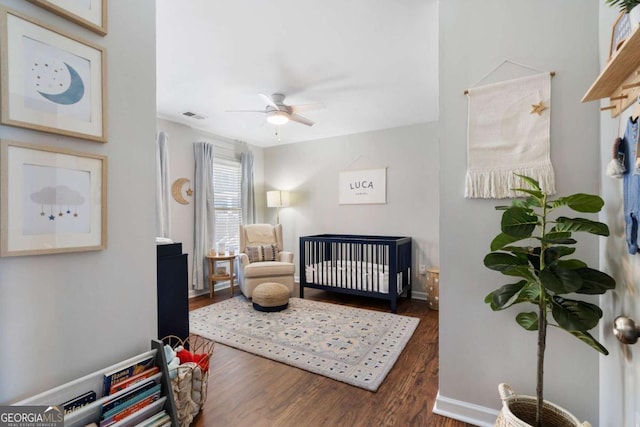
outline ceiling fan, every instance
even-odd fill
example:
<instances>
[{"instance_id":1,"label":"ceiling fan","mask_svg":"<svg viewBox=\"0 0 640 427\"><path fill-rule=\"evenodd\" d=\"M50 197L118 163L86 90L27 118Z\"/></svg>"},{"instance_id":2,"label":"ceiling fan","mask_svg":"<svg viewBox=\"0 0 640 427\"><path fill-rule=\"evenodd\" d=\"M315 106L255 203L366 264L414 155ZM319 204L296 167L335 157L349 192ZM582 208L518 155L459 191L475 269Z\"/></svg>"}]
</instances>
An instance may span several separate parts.
<instances>
[{"instance_id":1,"label":"ceiling fan","mask_svg":"<svg viewBox=\"0 0 640 427\"><path fill-rule=\"evenodd\" d=\"M259 95L266 104L265 110L228 110L228 112L257 112L266 114L268 122L275 125L283 125L290 121L297 122L311 127L315 123L311 120L298 114L301 112L324 108L324 105L320 103L313 104L291 105L284 104L285 94L275 93L270 96L260 93Z\"/></svg>"}]
</instances>

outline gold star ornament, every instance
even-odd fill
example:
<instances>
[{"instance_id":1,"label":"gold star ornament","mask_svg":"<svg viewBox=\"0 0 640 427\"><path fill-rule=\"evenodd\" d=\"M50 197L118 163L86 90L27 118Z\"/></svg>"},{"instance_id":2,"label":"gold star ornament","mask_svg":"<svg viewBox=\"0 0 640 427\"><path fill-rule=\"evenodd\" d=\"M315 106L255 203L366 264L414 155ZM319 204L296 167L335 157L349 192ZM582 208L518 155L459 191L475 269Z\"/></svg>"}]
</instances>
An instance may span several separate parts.
<instances>
[{"instance_id":1,"label":"gold star ornament","mask_svg":"<svg viewBox=\"0 0 640 427\"><path fill-rule=\"evenodd\" d=\"M530 113L531 114L538 114L540 117L542 113L542 112L548 108L544 105L543 101L541 101L537 104L533 104L531 105L532 109Z\"/></svg>"},{"instance_id":2,"label":"gold star ornament","mask_svg":"<svg viewBox=\"0 0 640 427\"><path fill-rule=\"evenodd\" d=\"M193 192L194 191L190 188L186 190L186 194L189 196L192 196Z\"/></svg>"}]
</instances>

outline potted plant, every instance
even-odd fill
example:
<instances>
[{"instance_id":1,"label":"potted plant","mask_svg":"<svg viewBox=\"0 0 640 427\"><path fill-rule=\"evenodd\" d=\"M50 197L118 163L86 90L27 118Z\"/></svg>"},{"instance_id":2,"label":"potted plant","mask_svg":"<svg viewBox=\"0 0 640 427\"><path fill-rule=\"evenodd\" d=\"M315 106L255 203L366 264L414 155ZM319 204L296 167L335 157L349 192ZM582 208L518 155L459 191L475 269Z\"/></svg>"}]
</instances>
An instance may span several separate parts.
<instances>
[{"instance_id":1,"label":"potted plant","mask_svg":"<svg viewBox=\"0 0 640 427\"><path fill-rule=\"evenodd\" d=\"M629 16L629 20L631 25L632 31L640 21L640 8L635 7L640 4L640 0L605 0L605 3L612 7L618 7L622 13L627 13Z\"/></svg>"},{"instance_id":2,"label":"potted plant","mask_svg":"<svg viewBox=\"0 0 640 427\"><path fill-rule=\"evenodd\" d=\"M494 311L503 310L516 304L527 303L536 306L537 311L521 312L516 315L516 322L526 330L538 332L537 361L537 382L535 404L535 425L539 427L543 425L543 387L543 372L547 327L552 326L562 329L606 356L609 352L588 331L596 327L603 313L597 305L568 297L567 294L602 294L615 287L615 280L604 272L588 267L583 261L568 257L574 254L576 241L572 236L574 232L585 232L601 236L609 236L609 230L606 224L588 219L551 215L558 209L564 207L583 213L598 213L605 203L599 196L580 193L551 200L535 179L519 175L528 188L515 189L527 198L513 200L510 206L499 206L495 208L502 211L501 232L491 241L491 252L483 258L485 266L508 276L520 278L517 282L502 286L487 295L485 301ZM581 425L576 423L559 425Z\"/></svg>"}]
</instances>

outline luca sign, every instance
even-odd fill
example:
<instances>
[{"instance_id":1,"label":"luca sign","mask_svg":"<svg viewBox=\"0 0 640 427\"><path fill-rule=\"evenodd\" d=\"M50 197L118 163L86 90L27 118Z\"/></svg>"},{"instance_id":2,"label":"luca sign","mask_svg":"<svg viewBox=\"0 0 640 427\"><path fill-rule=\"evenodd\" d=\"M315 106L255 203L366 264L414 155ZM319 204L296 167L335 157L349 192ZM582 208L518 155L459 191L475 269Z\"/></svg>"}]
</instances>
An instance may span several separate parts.
<instances>
[{"instance_id":1,"label":"luca sign","mask_svg":"<svg viewBox=\"0 0 640 427\"><path fill-rule=\"evenodd\" d=\"M347 171L340 172L339 177L339 204L382 204L386 203L386 168L374 169Z\"/></svg>"}]
</instances>

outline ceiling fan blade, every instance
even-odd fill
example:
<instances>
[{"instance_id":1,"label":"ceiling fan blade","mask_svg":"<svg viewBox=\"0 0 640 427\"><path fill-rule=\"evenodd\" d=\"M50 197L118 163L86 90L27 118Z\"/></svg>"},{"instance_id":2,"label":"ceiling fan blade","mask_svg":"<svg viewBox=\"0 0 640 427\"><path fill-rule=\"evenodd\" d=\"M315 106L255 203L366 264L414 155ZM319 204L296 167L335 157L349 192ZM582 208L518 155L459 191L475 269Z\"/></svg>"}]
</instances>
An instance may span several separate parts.
<instances>
[{"instance_id":1,"label":"ceiling fan blade","mask_svg":"<svg viewBox=\"0 0 640 427\"><path fill-rule=\"evenodd\" d=\"M314 110L321 109L325 108L325 105L321 103L316 103L314 104L308 104L294 105L290 106L292 114L308 111Z\"/></svg>"},{"instance_id":2,"label":"ceiling fan blade","mask_svg":"<svg viewBox=\"0 0 640 427\"><path fill-rule=\"evenodd\" d=\"M301 116L297 114L291 114L289 118L292 122L293 121L309 126L313 126L314 122L311 120L305 117Z\"/></svg>"},{"instance_id":3,"label":"ceiling fan blade","mask_svg":"<svg viewBox=\"0 0 640 427\"><path fill-rule=\"evenodd\" d=\"M271 106L277 110L281 110L280 109L272 99L268 96L262 93L257 94L260 96L267 105Z\"/></svg>"}]
</instances>

